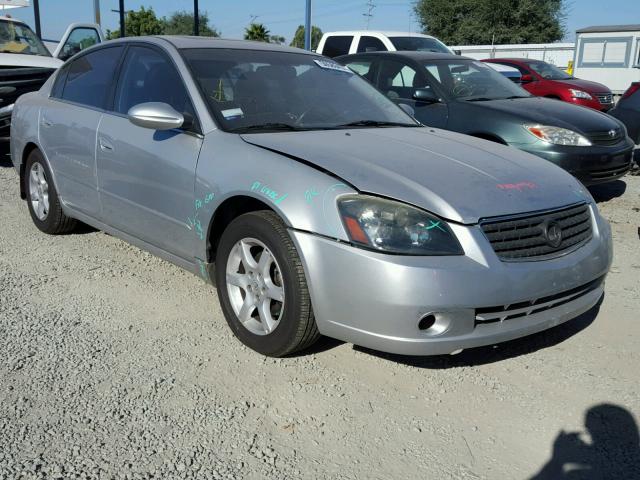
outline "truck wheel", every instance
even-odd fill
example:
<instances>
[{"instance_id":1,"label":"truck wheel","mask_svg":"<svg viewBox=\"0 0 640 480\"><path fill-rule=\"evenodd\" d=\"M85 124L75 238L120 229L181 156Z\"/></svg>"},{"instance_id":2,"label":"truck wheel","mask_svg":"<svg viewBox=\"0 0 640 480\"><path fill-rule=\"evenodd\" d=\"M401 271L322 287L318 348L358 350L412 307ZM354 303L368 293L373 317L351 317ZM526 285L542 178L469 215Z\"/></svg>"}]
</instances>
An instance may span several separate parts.
<instances>
[{"instance_id":1,"label":"truck wheel","mask_svg":"<svg viewBox=\"0 0 640 480\"><path fill-rule=\"evenodd\" d=\"M216 275L218 294L225 317L234 334L246 345L256 351L267 356L280 357L308 347L320 337L315 321L305 275L297 250L282 220L273 212L264 210L245 214L233 220L222 234L216 258Z\"/></svg>"},{"instance_id":2,"label":"truck wheel","mask_svg":"<svg viewBox=\"0 0 640 480\"><path fill-rule=\"evenodd\" d=\"M77 221L64 214L52 178L51 172L40 151L36 149L29 154L26 162L24 179L24 189L26 193L28 206L32 219L37 228L46 234L58 234L70 232L75 228Z\"/></svg>"}]
</instances>

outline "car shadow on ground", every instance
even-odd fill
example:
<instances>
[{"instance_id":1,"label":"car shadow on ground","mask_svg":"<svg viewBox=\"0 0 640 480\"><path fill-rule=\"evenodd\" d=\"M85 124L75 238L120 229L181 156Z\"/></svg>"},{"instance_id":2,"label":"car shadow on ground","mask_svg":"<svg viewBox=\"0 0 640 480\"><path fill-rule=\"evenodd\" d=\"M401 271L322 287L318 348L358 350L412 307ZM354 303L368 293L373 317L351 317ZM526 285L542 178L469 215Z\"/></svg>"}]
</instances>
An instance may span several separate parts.
<instances>
[{"instance_id":1,"label":"car shadow on ground","mask_svg":"<svg viewBox=\"0 0 640 480\"><path fill-rule=\"evenodd\" d=\"M605 403L590 407L585 414L585 432L559 432L553 444L552 457L531 480L574 480L628 479L640 477L640 436L637 425L632 414L620 405Z\"/></svg>"},{"instance_id":2,"label":"car shadow on ground","mask_svg":"<svg viewBox=\"0 0 640 480\"><path fill-rule=\"evenodd\" d=\"M627 185L623 180L615 180L615 181L588 187L588 189L597 203L606 202L621 196L625 193Z\"/></svg>"},{"instance_id":3,"label":"car shadow on ground","mask_svg":"<svg viewBox=\"0 0 640 480\"><path fill-rule=\"evenodd\" d=\"M531 335L510 341L491 346L471 348L456 355L414 356L391 354L381 352L354 345L354 349L380 358L414 367L428 369L444 369L467 366L475 366L493 363L520 356L557 345L580 332L593 323L597 317L604 295L599 302L590 310L572 320L550 329Z\"/></svg>"}]
</instances>

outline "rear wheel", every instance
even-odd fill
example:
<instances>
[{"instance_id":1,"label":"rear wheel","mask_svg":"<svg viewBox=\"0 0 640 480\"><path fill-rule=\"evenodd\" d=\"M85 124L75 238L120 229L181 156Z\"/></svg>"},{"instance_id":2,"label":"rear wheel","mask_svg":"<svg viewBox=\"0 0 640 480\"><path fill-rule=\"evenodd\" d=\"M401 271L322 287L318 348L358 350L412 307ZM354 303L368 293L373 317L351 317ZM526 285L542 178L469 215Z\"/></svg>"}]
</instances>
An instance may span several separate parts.
<instances>
[{"instance_id":1,"label":"rear wheel","mask_svg":"<svg viewBox=\"0 0 640 480\"><path fill-rule=\"evenodd\" d=\"M220 302L227 321L235 335L246 345L258 352L269 356L280 357L308 347L319 338L303 268L296 249L281 219L272 211L259 211L242 215L232 221L223 233L218 249L216 264L217 285Z\"/></svg>"},{"instance_id":2,"label":"rear wheel","mask_svg":"<svg viewBox=\"0 0 640 480\"><path fill-rule=\"evenodd\" d=\"M24 184L24 189L26 193L28 206L32 219L37 228L47 234L59 234L71 231L76 225L76 220L69 217L64 214L58 195L52 180L52 176L48 166L44 160L42 153L38 150L33 150L28 156L25 167Z\"/></svg>"}]
</instances>

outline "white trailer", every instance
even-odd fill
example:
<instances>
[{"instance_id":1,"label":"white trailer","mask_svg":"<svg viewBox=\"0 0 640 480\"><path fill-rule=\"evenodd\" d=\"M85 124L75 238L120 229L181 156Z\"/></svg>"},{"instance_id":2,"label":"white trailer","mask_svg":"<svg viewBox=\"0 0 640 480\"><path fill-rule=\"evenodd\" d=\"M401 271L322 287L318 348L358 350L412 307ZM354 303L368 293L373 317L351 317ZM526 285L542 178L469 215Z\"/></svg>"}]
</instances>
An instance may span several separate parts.
<instances>
[{"instance_id":1,"label":"white trailer","mask_svg":"<svg viewBox=\"0 0 640 480\"><path fill-rule=\"evenodd\" d=\"M529 58L544 61L565 69L569 66L569 62L574 58L575 43L546 43L544 44L521 44L460 46L451 46L450 48L455 51L459 51L462 55L480 60L487 58Z\"/></svg>"},{"instance_id":2,"label":"white trailer","mask_svg":"<svg viewBox=\"0 0 640 480\"><path fill-rule=\"evenodd\" d=\"M576 30L576 46L574 60L574 73L576 77L598 82L607 85L614 94L620 95L635 81L640 81L640 24L631 25L594 26Z\"/></svg>"}]
</instances>

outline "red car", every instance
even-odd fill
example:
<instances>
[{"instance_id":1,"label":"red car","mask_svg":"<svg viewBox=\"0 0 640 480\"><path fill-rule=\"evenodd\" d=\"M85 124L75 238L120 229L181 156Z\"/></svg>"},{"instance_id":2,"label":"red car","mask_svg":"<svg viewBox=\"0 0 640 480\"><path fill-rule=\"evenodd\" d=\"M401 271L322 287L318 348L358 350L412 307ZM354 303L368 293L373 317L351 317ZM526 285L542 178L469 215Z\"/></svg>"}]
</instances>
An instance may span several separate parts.
<instances>
[{"instance_id":1,"label":"red car","mask_svg":"<svg viewBox=\"0 0 640 480\"><path fill-rule=\"evenodd\" d=\"M522 58L494 58L482 60L485 62L510 66L518 69L522 75L521 83L523 88L535 96L553 98L603 111L607 111L614 106L613 95L610 89L602 84L576 78L557 67L544 61Z\"/></svg>"}]
</instances>

